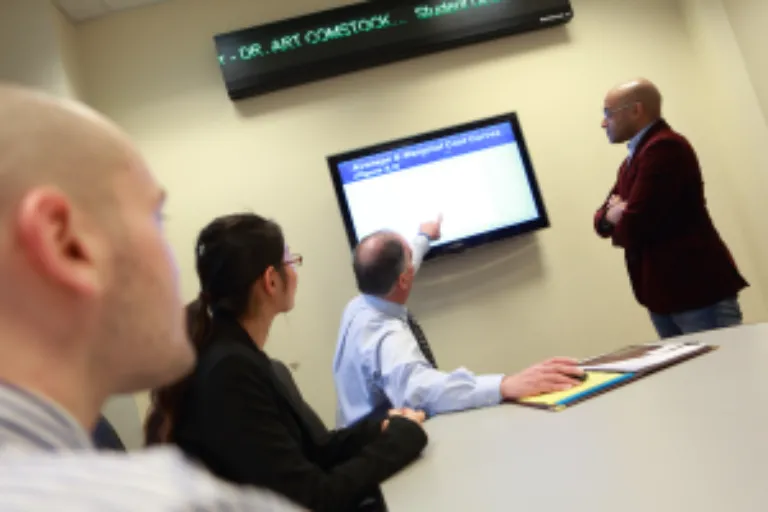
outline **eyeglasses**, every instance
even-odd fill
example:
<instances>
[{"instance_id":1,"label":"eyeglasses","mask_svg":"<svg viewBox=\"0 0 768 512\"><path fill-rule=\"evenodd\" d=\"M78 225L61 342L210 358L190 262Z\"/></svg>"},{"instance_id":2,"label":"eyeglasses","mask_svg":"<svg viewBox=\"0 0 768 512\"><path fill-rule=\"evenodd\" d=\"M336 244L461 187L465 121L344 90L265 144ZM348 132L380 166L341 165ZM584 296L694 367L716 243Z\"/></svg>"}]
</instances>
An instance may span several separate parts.
<instances>
[{"instance_id":1,"label":"eyeglasses","mask_svg":"<svg viewBox=\"0 0 768 512\"><path fill-rule=\"evenodd\" d=\"M612 117L617 113L626 109L634 106L637 102L632 102L610 109L604 108L604 118L608 119Z\"/></svg>"},{"instance_id":2,"label":"eyeglasses","mask_svg":"<svg viewBox=\"0 0 768 512\"><path fill-rule=\"evenodd\" d=\"M291 265L295 267L300 267L303 263L303 256L299 254L292 253L287 255L284 261L286 264Z\"/></svg>"}]
</instances>

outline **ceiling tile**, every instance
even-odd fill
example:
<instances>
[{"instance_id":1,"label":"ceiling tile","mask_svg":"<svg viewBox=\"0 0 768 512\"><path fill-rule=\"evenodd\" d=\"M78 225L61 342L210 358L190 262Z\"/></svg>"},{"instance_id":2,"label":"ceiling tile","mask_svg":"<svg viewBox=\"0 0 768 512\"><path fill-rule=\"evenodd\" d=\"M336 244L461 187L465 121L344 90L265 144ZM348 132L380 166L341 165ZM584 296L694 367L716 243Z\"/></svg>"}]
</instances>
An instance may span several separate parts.
<instances>
[{"instance_id":1,"label":"ceiling tile","mask_svg":"<svg viewBox=\"0 0 768 512\"><path fill-rule=\"evenodd\" d=\"M159 3L166 0L55 0L61 10L67 14L73 21L81 21L106 15L116 11L149 5Z\"/></svg>"},{"instance_id":2,"label":"ceiling tile","mask_svg":"<svg viewBox=\"0 0 768 512\"><path fill-rule=\"evenodd\" d=\"M109 12L107 6L100 0L56 0L61 10L67 14L73 21L80 21L105 15Z\"/></svg>"},{"instance_id":3,"label":"ceiling tile","mask_svg":"<svg viewBox=\"0 0 768 512\"><path fill-rule=\"evenodd\" d=\"M104 4L105 4L112 10L118 10L142 6L151 4L158 3L165 0L103 0Z\"/></svg>"}]
</instances>

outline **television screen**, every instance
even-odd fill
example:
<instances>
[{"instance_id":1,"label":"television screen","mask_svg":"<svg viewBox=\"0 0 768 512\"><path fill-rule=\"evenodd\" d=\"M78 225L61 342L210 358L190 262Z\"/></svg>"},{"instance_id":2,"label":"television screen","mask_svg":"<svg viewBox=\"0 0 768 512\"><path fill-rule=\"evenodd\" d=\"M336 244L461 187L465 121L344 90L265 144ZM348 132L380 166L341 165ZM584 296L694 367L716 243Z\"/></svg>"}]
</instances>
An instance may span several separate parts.
<instances>
[{"instance_id":1,"label":"television screen","mask_svg":"<svg viewBox=\"0 0 768 512\"><path fill-rule=\"evenodd\" d=\"M432 245L431 257L547 227L549 222L516 114L512 113L331 156L328 160L338 202L350 244L353 248L365 236L379 230L393 230L409 239L416 235L420 223L443 216L442 239Z\"/></svg>"}]
</instances>

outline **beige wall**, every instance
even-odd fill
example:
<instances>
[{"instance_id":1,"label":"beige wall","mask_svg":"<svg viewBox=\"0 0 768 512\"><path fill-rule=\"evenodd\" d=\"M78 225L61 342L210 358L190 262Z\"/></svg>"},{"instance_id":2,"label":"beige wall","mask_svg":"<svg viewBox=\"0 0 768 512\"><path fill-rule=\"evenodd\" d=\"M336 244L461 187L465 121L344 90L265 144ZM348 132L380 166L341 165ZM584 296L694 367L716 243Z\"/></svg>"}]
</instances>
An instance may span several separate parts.
<instances>
[{"instance_id":1,"label":"beige wall","mask_svg":"<svg viewBox=\"0 0 768 512\"><path fill-rule=\"evenodd\" d=\"M727 190L735 200L733 212L738 228L748 242L747 247L757 265L748 275L753 284L761 284L762 291L768 289L768 234L765 221L765 192L768 188L768 153L764 150L768 139L768 130L750 73L740 51L739 45L722 0L684 0L681 4L685 26L697 51L696 62L702 73L698 86L691 91L706 117L704 121L715 135L710 144L698 149L709 158L709 162L722 170L720 181L714 181L710 184Z\"/></svg>"},{"instance_id":2,"label":"beige wall","mask_svg":"<svg viewBox=\"0 0 768 512\"><path fill-rule=\"evenodd\" d=\"M767 318L764 250L749 240L764 227L762 217L745 200L738 170L747 161L727 148L743 138L745 128L734 125L724 134L711 113L709 74L692 28L686 31L690 13L667 0L574 0L575 20L567 27L529 34L365 71L232 104L225 94L211 37L216 33L324 7L322 1L268 2L229 0L224 7L206 0L174 0L79 26L78 39L86 99L125 127L137 141L170 194L168 234L178 254L187 299L197 294L192 249L195 233L215 215L249 208L281 222L293 249L305 255L296 310L277 321L267 351L289 362L300 362L297 380L310 401L329 422L335 409L331 364L341 310L355 292L346 242L325 163L326 154L511 110L519 113L553 226L544 232L430 265L422 272L412 304L425 325L444 368L465 365L476 371L512 371L555 353L582 356L655 337L648 320L631 295L620 253L592 235L591 213L606 194L626 149L609 146L600 128L602 95L615 82L642 74L656 81L665 92L667 120L690 138L701 154L711 208L718 226L753 286L742 296L748 322ZM735 100L723 94L721 111L726 112Z\"/></svg>"},{"instance_id":3,"label":"beige wall","mask_svg":"<svg viewBox=\"0 0 768 512\"><path fill-rule=\"evenodd\" d=\"M70 98L81 98L80 86L81 76L79 66L76 29L72 22L48 0L0 0L0 43L5 50L0 55L0 80L12 82L34 87L59 96Z\"/></svg>"},{"instance_id":4,"label":"beige wall","mask_svg":"<svg viewBox=\"0 0 768 512\"><path fill-rule=\"evenodd\" d=\"M768 3L764 0L723 0L729 20L745 62L751 80L754 86L761 105L764 116L768 121L768 68L766 54L768 50Z\"/></svg>"},{"instance_id":5,"label":"beige wall","mask_svg":"<svg viewBox=\"0 0 768 512\"><path fill-rule=\"evenodd\" d=\"M70 80L62 63L60 46L57 33L64 30L67 20L62 19L48 0L0 0L0 44L4 49L0 57L0 80L8 81L42 89L56 95L68 97L72 95Z\"/></svg>"},{"instance_id":6,"label":"beige wall","mask_svg":"<svg viewBox=\"0 0 768 512\"><path fill-rule=\"evenodd\" d=\"M73 98L82 99L82 75L80 71L80 66L77 42L77 34L76 29L72 22L60 11L53 7L51 11L53 27L53 34L55 35L58 46L58 56L60 63L62 87L66 95Z\"/></svg>"}]
</instances>

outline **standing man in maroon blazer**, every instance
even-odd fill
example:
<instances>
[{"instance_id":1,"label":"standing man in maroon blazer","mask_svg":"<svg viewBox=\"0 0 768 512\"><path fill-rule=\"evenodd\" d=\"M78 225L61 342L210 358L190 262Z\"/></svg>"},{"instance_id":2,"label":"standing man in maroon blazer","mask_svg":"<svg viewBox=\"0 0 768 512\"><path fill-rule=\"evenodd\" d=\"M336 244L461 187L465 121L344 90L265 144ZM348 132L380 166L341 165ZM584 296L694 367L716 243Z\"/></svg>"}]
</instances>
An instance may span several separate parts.
<instances>
[{"instance_id":1,"label":"standing man in maroon blazer","mask_svg":"<svg viewBox=\"0 0 768 512\"><path fill-rule=\"evenodd\" d=\"M657 332L663 338L740 324L742 317L737 294L748 285L740 274L730 253L714 226L707 209L701 172L695 151L685 138L671 129L661 115L662 98L657 88L647 80L641 79L615 87L605 98L603 126L611 143L628 143L629 154L620 167L616 183L594 217L594 227L599 236L611 239L614 246L624 248L626 265L635 296L640 304L648 309Z\"/></svg>"}]
</instances>

